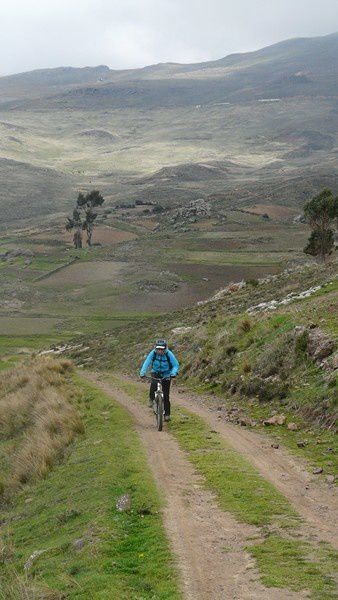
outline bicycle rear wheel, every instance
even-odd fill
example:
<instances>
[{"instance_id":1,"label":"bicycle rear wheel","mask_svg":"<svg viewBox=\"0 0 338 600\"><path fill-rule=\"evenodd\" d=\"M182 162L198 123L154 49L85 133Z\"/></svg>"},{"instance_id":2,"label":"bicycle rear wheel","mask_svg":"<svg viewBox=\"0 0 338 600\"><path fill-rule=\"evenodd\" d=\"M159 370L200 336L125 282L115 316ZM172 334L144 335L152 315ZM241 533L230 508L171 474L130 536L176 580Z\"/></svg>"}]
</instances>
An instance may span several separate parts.
<instances>
[{"instance_id":1,"label":"bicycle rear wheel","mask_svg":"<svg viewBox=\"0 0 338 600\"><path fill-rule=\"evenodd\" d=\"M156 404L157 408L156 415L156 422L158 431L162 431L163 425L163 398L162 394L158 394L156 398Z\"/></svg>"}]
</instances>

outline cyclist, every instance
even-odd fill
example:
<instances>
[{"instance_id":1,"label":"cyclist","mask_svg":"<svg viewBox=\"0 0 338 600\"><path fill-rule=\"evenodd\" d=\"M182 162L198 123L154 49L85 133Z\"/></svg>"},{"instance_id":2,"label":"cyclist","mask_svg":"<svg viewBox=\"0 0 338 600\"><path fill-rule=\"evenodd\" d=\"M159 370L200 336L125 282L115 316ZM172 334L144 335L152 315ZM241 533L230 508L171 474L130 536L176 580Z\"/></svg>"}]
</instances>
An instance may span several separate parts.
<instances>
[{"instance_id":1,"label":"cyclist","mask_svg":"<svg viewBox=\"0 0 338 600\"><path fill-rule=\"evenodd\" d=\"M177 375L179 368L179 363L173 353L168 348L166 340L162 339L158 339L153 350L147 356L140 370L140 377L145 377L149 366L151 369L151 376L159 378L163 378L162 385L164 400L164 421L170 421L170 400L169 396L171 379ZM156 380L152 379L149 392L149 407L153 408L153 403L157 386Z\"/></svg>"}]
</instances>

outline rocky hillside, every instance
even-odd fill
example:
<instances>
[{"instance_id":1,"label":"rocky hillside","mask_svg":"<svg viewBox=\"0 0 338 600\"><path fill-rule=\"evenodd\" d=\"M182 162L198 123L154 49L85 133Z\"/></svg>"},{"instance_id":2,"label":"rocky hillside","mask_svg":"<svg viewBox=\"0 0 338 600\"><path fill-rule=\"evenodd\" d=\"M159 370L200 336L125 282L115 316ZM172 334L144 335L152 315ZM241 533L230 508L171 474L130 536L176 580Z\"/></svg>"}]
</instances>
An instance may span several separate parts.
<instances>
[{"instance_id":1,"label":"rocky hillside","mask_svg":"<svg viewBox=\"0 0 338 600\"><path fill-rule=\"evenodd\" d=\"M257 403L267 415L274 411L287 411L303 420L334 429L337 409L337 381L338 369L337 336L338 332L336 315L338 292L338 282L336 276L336 263L325 267L309 267L260 280L250 280L232 284L195 308L135 324L129 328L99 336L53 349L58 353L68 353L83 367L94 366L104 369L124 368L135 375L145 353L149 351L155 338L165 334L181 361L181 379L189 385L210 392L234 406L250 409L252 402ZM238 410L233 416L238 420Z\"/></svg>"}]
</instances>

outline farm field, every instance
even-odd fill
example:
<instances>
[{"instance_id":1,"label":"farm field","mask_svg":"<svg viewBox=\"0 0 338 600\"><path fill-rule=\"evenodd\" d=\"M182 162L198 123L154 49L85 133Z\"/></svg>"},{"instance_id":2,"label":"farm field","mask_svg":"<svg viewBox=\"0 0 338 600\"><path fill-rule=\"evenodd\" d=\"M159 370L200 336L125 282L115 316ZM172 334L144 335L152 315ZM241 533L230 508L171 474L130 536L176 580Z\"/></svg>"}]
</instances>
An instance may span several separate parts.
<instances>
[{"instance_id":1,"label":"farm field","mask_svg":"<svg viewBox=\"0 0 338 600\"><path fill-rule=\"evenodd\" d=\"M96 229L96 237L100 240L100 244L110 245L132 240L138 237L134 233L108 227L101 226ZM73 245L71 233L61 230L57 232L52 230L47 232L36 233L31 236L32 241L39 240L46 243L56 243L61 242L65 243L69 246Z\"/></svg>"},{"instance_id":2,"label":"farm field","mask_svg":"<svg viewBox=\"0 0 338 600\"><path fill-rule=\"evenodd\" d=\"M97 261L93 260L88 262L82 261L78 264L76 262L64 267L58 271L46 276L41 284L46 286L55 287L59 290L63 287L74 287L74 285L88 285L111 280L113 281L122 271L124 263L120 263L111 261Z\"/></svg>"},{"instance_id":3,"label":"farm field","mask_svg":"<svg viewBox=\"0 0 338 600\"><path fill-rule=\"evenodd\" d=\"M0 237L0 253L21 251L19 255L0 260L0 271L3 285L0 291L0 336L5 342L1 352L4 361L10 354L10 348L6 349L6 336L13 336L12 351L16 355L25 344L20 345L20 339L27 336L46 347L53 340L62 341L90 332L112 331L139 318L150 319L155 314L163 314L189 307L208 298L231 282L254 280L275 274L290 266L301 264L308 261L302 251L309 233L305 224L294 225L277 204L275 213L282 216L263 220L261 216L239 211L224 211L215 206L209 218L201 218L189 224L186 233L173 228L171 222L173 210L163 212L156 221L152 215L144 215L140 221L140 210L112 210L93 232L94 247L76 250L72 247L70 234L63 229L64 217L57 218L48 224L43 222L20 229L8 231Z\"/></svg>"},{"instance_id":4,"label":"farm field","mask_svg":"<svg viewBox=\"0 0 338 600\"><path fill-rule=\"evenodd\" d=\"M0 292L0 336L28 336L54 336L60 340L89 331L95 332L113 329L140 317L150 318L153 314L179 310L205 300L232 281L253 280L275 274L289 266L305 263L307 259L302 252L307 236L307 227L285 219L285 211L281 211L282 217L263 220L261 216L238 211L220 211L216 206L208 219L202 218L189 225L186 231L173 228L171 221L175 208L150 218L146 211L127 209L113 210L94 231L94 247L78 250L72 249L71 234L65 232L60 217L47 226L43 222L25 228L8 231L0 237L0 253L14 252L14 256L0 260L0 270L3 286ZM13 340L13 352L17 352L17 344Z\"/></svg>"}]
</instances>

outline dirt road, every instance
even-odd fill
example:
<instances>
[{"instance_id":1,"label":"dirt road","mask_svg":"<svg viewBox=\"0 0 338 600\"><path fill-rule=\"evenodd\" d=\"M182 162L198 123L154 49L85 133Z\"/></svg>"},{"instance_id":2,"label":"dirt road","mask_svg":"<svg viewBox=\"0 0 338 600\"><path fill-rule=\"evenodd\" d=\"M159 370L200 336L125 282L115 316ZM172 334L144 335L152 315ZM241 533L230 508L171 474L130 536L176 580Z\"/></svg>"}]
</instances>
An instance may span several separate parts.
<instances>
[{"instance_id":1,"label":"dirt road","mask_svg":"<svg viewBox=\"0 0 338 600\"><path fill-rule=\"evenodd\" d=\"M132 415L137 430L144 445L152 472L164 499L163 520L182 578L183 596L188 600L283 600L307 597L305 593L295 593L285 590L271 588L267 589L261 584L253 559L244 549L248 542L248 538L259 534L258 530L254 527L239 523L229 514L219 509L212 494L203 488L201 479L187 459L172 436L165 431L160 433L155 430L153 416L150 411L114 385L101 380L98 374L85 375L116 400Z\"/></svg>"},{"instance_id":2,"label":"dirt road","mask_svg":"<svg viewBox=\"0 0 338 600\"><path fill-rule=\"evenodd\" d=\"M334 488L314 480L314 476L310 474L293 456L284 449L280 448L276 451L271 448L271 440L262 434L222 421L217 412L202 404L200 398L191 399L187 394L181 394L173 390L171 395L174 404L185 408L201 417L235 449L248 459L256 469L280 491L290 502L305 521L311 528L311 537L328 542L338 550L338 505L336 492Z\"/></svg>"}]
</instances>

